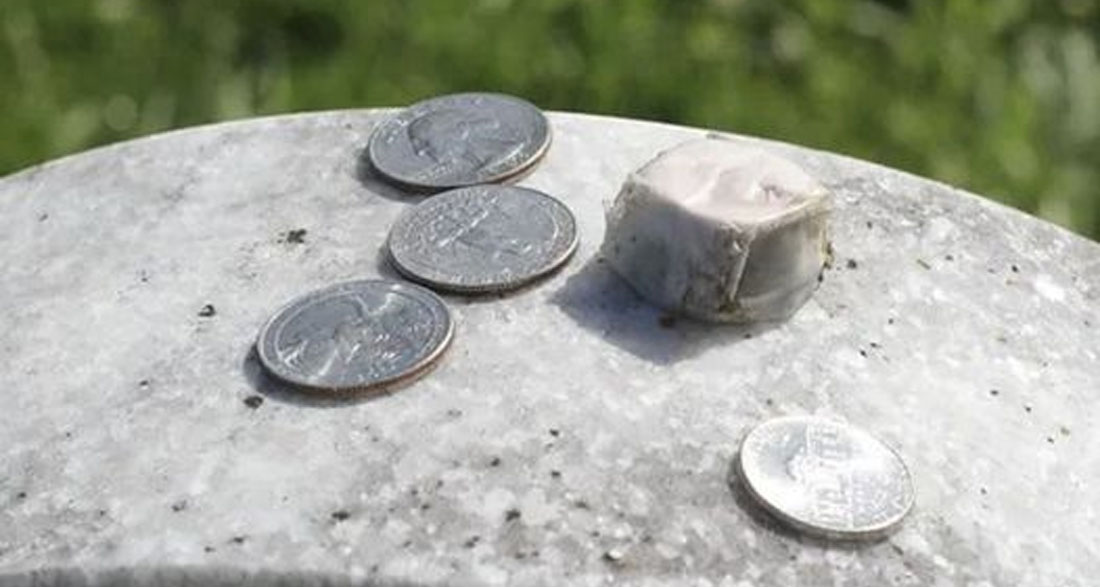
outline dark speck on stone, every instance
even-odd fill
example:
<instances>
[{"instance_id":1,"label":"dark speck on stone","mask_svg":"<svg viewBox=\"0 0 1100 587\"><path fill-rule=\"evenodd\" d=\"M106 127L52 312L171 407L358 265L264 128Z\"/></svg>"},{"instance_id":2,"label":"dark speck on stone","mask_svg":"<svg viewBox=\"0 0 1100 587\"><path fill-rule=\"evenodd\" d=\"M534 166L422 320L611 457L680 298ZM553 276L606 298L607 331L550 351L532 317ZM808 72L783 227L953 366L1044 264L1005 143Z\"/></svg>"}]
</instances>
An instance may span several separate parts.
<instances>
[{"instance_id":1,"label":"dark speck on stone","mask_svg":"<svg viewBox=\"0 0 1100 587\"><path fill-rule=\"evenodd\" d=\"M989 391L990 395L995 397L999 395L1000 393L1000 391L996 389L992 389Z\"/></svg>"},{"instance_id":2,"label":"dark speck on stone","mask_svg":"<svg viewBox=\"0 0 1100 587\"><path fill-rule=\"evenodd\" d=\"M1025 412L1030 413L1032 412L1032 407L1029 405L1025 405L1024 408Z\"/></svg>"},{"instance_id":3,"label":"dark speck on stone","mask_svg":"<svg viewBox=\"0 0 1100 587\"><path fill-rule=\"evenodd\" d=\"M500 457L494 457L490 460L489 465L492 467L496 467L500 466L502 461L501 461Z\"/></svg>"},{"instance_id":4,"label":"dark speck on stone","mask_svg":"<svg viewBox=\"0 0 1100 587\"><path fill-rule=\"evenodd\" d=\"M1013 264L1010 268L1013 273L1019 273L1019 268L1017 265Z\"/></svg>"},{"instance_id":5,"label":"dark speck on stone","mask_svg":"<svg viewBox=\"0 0 1100 587\"><path fill-rule=\"evenodd\" d=\"M139 381L139 387L143 388L147 388L149 387L151 382L147 379L142 379L144 380Z\"/></svg>"},{"instance_id":6,"label":"dark speck on stone","mask_svg":"<svg viewBox=\"0 0 1100 587\"><path fill-rule=\"evenodd\" d=\"M204 552L209 553L211 553L215 551L214 547L210 546L205 546L204 548Z\"/></svg>"},{"instance_id":7,"label":"dark speck on stone","mask_svg":"<svg viewBox=\"0 0 1100 587\"><path fill-rule=\"evenodd\" d=\"M1072 433L1071 432L1069 428L1065 426L1061 426L1059 430L1062 435L1064 436L1068 436Z\"/></svg>"},{"instance_id":8,"label":"dark speck on stone","mask_svg":"<svg viewBox=\"0 0 1100 587\"><path fill-rule=\"evenodd\" d=\"M893 318L889 318L887 321L888 324L892 325L895 323L895 319Z\"/></svg>"},{"instance_id":9,"label":"dark speck on stone","mask_svg":"<svg viewBox=\"0 0 1100 587\"><path fill-rule=\"evenodd\" d=\"M16 494L16 498L21 500L26 498L27 497L27 493L25 491L21 491Z\"/></svg>"},{"instance_id":10,"label":"dark speck on stone","mask_svg":"<svg viewBox=\"0 0 1100 587\"><path fill-rule=\"evenodd\" d=\"M677 322L675 315L669 313L665 313L660 316L658 320L659 325L663 328L669 329L674 328Z\"/></svg>"},{"instance_id":11,"label":"dark speck on stone","mask_svg":"<svg viewBox=\"0 0 1100 587\"><path fill-rule=\"evenodd\" d=\"M350 513L345 510L339 510L331 513L331 518L335 521L339 522L344 521L350 518Z\"/></svg>"},{"instance_id":12,"label":"dark speck on stone","mask_svg":"<svg viewBox=\"0 0 1100 587\"><path fill-rule=\"evenodd\" d=\"M980 489L980 493L983 495L987 495L988 492L986 488L985 487L981 487Z\"/></svg>"},{"instance_id":13,"label":"dark speck on stone","mask_svg":"<svg viewBox=\"0 0 1100 587\"><path fill-rule=\"evenodd\" d=\"M1046 439L1046 441L1050 444L1054 444L1054 438L1050 436L1049 435Z\"/></svg>"},{"instance_id":14,"label":"dark speck on stone","mask_svg":"<svg viewBox=\"0 0 1100 587\"><path fill-rule=\"evenodd\" d=\"M846 267L849 269L854 269L858 268L858 262L854 259L848 259L846 263Z\"/></svg>"},{"instance_id":15,"label":"dark speck on stone","mask_svg":"<svg viewBox=\"0 0 1100 587\"><path fill-rule=\"evenodd\" d=\"M238 545L242 544L247 540L247 536L241 535L239 536L235 536L230 539L230 542L234 544L238 544Z\"/></svg>"},{"instance_id":16,"label":"dark speck on stone","mask_svg":"<svg viewBox=\"0 0 1100 587\"><path fill-rule=\"evenodd\" d=\"M202 307L202 309L198 312L198 316L203 317L212 317L216 314L216 310L213 304L207 304Z\"/></svg>"},{"instance_id":17,"label":"dark speck on stone","mask_svg":"<svg viewBox=\"0 0 1100 587\"><path fill-rule=\"evenodd\" d=\"M944 259L948 261L952 261L954 260L954 256L952 254L948 254L944 256Z\"/></svg>"},{"instance_id":18,"label":"dark speck on stone","mask_svg":"<svg viewBox=\"0 0 1100 587\"><path fill-rule=\"evenodd\" d=\"M291 230L286 233L284 238L286 243L293 244L301 244L305 242L305 237L308 231L300 228Z\"/></svg>"},{"instance_id":19,"label":"dark speck on stone","mask_svg":"<svg viewBox=\"0 0 1100 587\"><path fill-rule=\"evenodd\" d=\"M256 409L262 405L264 401L264 397L257 395L252 395L245 398L243 402L247 407L252 409Z\"/></svg>"},{"instance_id":20,"label":"dark speck on stone","mask_svg":"<svg viewBox=\"0 0 1100 587\"><path fill-rule=\"evenodd\" d=\"M188 506L188 502L185 500L181 500L176 502L171 505L171 510L176 513L182 512L182 511L186 510Z\"/></svg>"},{"instance_id":21,"label":"dark speck on stone","mask_svg":"<svg viewBox=\"0 0 1100 587\"><path fill-rule=\"evenodd\" d=\"M38 218L39 223L40 222L44 222L45 221L49 218L49 214L47 213L42 213Z\"/></svg>"},{"instance_id":22,"label":"dark speck on stone","mask_svg":"<svg viewBox=\"0 0 1100 587\"><path fill-rule=\"evenodd\" d=\"M480 536L475 535L466 540L464 544L465 548L469 549L473 548L477 545L480 540Z\"/></svg>"},{"instance_id":23,"label":"dark speck on stone","mask_svg":"<svg viewBox=\"0 0 1100 587\"><path fill-rule=\"evenodd\" d=\"M874 226L872 221L866 221L866 227L869 229L873 228L873 226Z\"/></svg>"},{"instance_id":24,"label":"dark speck on stone","mask_svg":"<svg viewBox=\"0 0 1100 587\"><path fill-rule=\"evenodd\" d=\"M578 500L574 502L574 506L579 509L586 510L590 510L590 505L584 500Z\"/></svg>"},{"instance_id":25,"label":"dark speck on stone","mask_svg":"<svg viewBox=\"0 0 1100 587\"><path fill-rule=\"evenodd\" d=\"M549 433L551 436L556 438L560 436L560 431L557 429L551 429L550 428Z\"/></svg>"},{"instance_id":26,"label":"dark speck on stone","mask_svg":"<svg viewBox=\"0 0 1100 587\"><path fill-rule=\"evenodd\" d=\"M521 516L521 512L517 509L513 508L508 510L505 514L505 520L510 522L519 519Z\"/></svg>"},{"instance_id":27,"label":"dark speck on stone","mask_svg":"<svg viewBox=\"0 0 1100 587\"><path fill-rule=\"evenodd\" d=\"M860 349L859 352L860 355L865 358L869 355L868 354L864 349Z\"/></svg>"},{"instance_id":28,"label":"dark speck on stone","mask_svg":"<svg viewBox=\"0 0 1100 587\"><path fill-rule=\"evenodd\" d=\"M550 475L551 477L556 479L561 478L562 475L560 471L556 470L551 470Z\"/></svg>"},{"instance_id":29,"label":"dark speck on stone","mask_svg":"<svg viewBox=\"0 0 1100 587\"><path fill-rule=\"evenodd\" d=\"M918 265L927 270L931 270L932 266L926 261L922 259L917 259L916 261Z\"/></svg>"}]
</instances>

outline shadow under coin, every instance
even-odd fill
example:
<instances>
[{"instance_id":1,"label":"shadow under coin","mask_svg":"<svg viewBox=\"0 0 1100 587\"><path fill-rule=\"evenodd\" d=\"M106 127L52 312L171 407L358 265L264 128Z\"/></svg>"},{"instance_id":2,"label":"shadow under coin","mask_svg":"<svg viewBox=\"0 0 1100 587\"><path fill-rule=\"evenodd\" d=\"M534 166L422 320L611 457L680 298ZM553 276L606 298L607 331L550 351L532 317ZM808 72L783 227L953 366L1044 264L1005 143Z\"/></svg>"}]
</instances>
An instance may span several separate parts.
<instances>
[{"instance_id":1,"label":"shadow under coin","mask_svg":"<svg viewBox=\"0 0 1100 587\"><path fill-rule=\"evenodd\" d=\"M345 391L327 391L304 388L292 385L273 376L263 367L255 347L251 346L242 363L242 370L248 383L257 393L271 400L305 407L324 408L335 408L364 403L380 399L409 384L420 376L423 372L419 372L406 379L382 386L365 390Z\"/></svg>"},{"instance_id":2,"label":"shadow under coin","mask_svg":"<svg viewBox=\"0 0 1100 587\"><path fill-rule=\"evenodd\" d=\"M356 164L356 180L371 193L387 199L403 203L416 203L438 192L428 190L418 190L411 187L393 182L380 173L371 163L368 148L364 147L359 153Z\"/></svg>"},{"instance_id":3,"label":"shadow under coin","mask_svg":"<svg viewBox=\"0 0 1100 587\"><path fill-rule=\"evenodd\" d=\"M735 344L776 327L778 323L761 323L748 325L712 324L670 315L645 301L599 257L589 261L579 272L568 278L565 284L551 300L581 327L598 334L612 344L644 360L663 365L673 364L695 356L710 348Z\"/></svg>"},{"instance_id":4,"label":"shadow under coin","mask_svg":"<svg viewBox=\"0 0 1100 587\"><path fill-rule=\"evenodd\" d=\"M888 537L884 536L868 539L842 540L833 540L800 533L782 522L760 505L745 484L739 465L740 457L739 453L734 456L729 467L727 477L727 484L732 494L735 503L752 521L756 526L774 535L799 543L800 545L832 550L853 551L863 550L886 542Z\"/></svg>"}]
</instances>

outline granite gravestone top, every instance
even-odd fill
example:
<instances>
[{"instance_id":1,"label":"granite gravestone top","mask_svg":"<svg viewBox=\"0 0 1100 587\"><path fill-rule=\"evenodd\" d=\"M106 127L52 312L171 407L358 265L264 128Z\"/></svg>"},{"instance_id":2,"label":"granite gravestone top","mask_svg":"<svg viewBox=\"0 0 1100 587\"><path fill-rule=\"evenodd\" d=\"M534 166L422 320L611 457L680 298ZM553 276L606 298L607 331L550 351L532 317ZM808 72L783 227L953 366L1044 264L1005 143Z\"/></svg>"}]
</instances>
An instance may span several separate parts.
<instances>
[{"instance_id":1,"label":"granite gravestone top","mask_svg":"<svg viewBox=\"0 0 1100 587\"><path fill-rule=\"evenodd\" d=\"M628 173L666 147L706 134L689 128L571 114L550 114L555 145L521 184L556 196L576 214L581 246L566 268L533 286L501 298L446 296L456 322L453 346L431 374L394 393L337 401L297 394L263 375L252 346L260 327L285 301L327 284L396 274L385 262L385 238L395 218L420 198L387 186L363 163L371 130L393 111L350 111L262 119L170 133L65 158L0 180L0 299L4 301L0 348L0 585L362 584L376 585L1090 585L1100 573L1100 433L1092 424L1100 415L1100 245L951 187L839 156L776 143L743 139L795 161L834 191L833 263L814 297L788 323L762 328L701 326L656 312L593 256L603 237L605 209ZM731 466L744 433L766 418L802 413L847 420L882 439L902 455L912 472L917 506L897 533L883 541L855 546L822 542L789 533L754 507Z\"/></svg>"}]
</instances>

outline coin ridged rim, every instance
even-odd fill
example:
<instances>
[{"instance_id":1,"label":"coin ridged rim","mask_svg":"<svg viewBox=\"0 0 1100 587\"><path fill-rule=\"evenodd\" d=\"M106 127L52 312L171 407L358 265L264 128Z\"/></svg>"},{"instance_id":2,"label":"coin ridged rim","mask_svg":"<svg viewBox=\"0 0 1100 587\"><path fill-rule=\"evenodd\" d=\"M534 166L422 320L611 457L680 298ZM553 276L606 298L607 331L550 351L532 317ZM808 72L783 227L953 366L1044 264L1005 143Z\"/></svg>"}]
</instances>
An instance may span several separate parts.
<instances>
[{"instance_id":1,"label":"coin ridged rim","mask_svg":"<svg viewBox=\"0 0 1100 587\"><path fill-rule=\"evenodd\" d=\"M396 113L378 123L373 130L368 141L367 154L371 167L392 183L411 190L435 192L485 184L503 183L522 175L530 170L545 157L553 141L553 129L546 114L530 101L512 95L492 92L467 92L432 97L416 102L401 109ZM377 141L386 127L398 121L402 116L416 108L422 107L436 100L484 97L514 102L537 113L541 126L545 131L545 137L542 142L522 163L493 175L472 181L431 183L403 177L379 164Z\"/></svg>"},{"instance_id":2,"label":"coin ridged rim","mask_svg":"<svg viewBox=\"0 0 1100 587\"><path fill-rule=\"evenodd\" d=\"M742 439L736 460L738 474L744 487L755 502L780 521L797 531L812 537L827 539L849 541L870 541L882 539L894 532L913 509L915 502L915 489L912 482L912 475L900 453L876 436L867 431L843 421L812 416L785 416L768 420L753 427ZM765 429L791 424L796 423L807 425L816 423L838 426L846 431L870 439L892 457L900 469L906 491L907 500L898 513L875 525L863 527L857 530L847 530L818 525L790 514L771 501L754 487L751 474L746 470L744 461L745 449L751 439Z\"/></svg>"},{"instance_id":3,"label":"coin ridged rim","mask_svg":"<svg viewBox=\"0 0 1100 587\"><path fill-rule=\"evenodd\" d=\"M576 218L572 211L564 202L544 192L530 188L515 186L496 186L474 185L446 191L425 200L405 210L392 225L386 241L387 256L396 270L406 278L431 288L452 293L467 294L484 294L511 291L533 283L561 269L575 253L579 245L579 233ZM525 197L536 197L545 200L568 220L568 227L571 233L569 244L558 255L547 261L537 270L512 279L486 284L465 284L441 280L419 273L402 262L392 247L393 237L399 228L408 226L414 215L433 205L437 205L446 200L460 197L486 189L497 189L523 193Z\"/></svg>"},{"instance_id":4,"label":"coin ridged rim","mask_svg":"<svg viewBox=\"0 0 1100 587\"><path fill-rule=\"evenodd\" d=\"M292 299L277 310L263 325L254 344L260 362L266 372L281 381L308 391L344 394L379 390L403 382L410 382L427 373L449 347L453 339L455 326L450 309L440 297L429 289L413 284L387 279L362 279L342 282L317 289ZM407 290L413 292L410 297L421 296L418 300L424 302L443 323L443 332L435 346L407 368L391 376L360 384L344 385L322 385L296 377L279 369L281 363L268 356L264 341L269 339L274 327L298 314L292 310L307 308L313 300L336 294L341 290L350 290L365 286L384 286L390 291Z\"/></svg>"}]
</instances>

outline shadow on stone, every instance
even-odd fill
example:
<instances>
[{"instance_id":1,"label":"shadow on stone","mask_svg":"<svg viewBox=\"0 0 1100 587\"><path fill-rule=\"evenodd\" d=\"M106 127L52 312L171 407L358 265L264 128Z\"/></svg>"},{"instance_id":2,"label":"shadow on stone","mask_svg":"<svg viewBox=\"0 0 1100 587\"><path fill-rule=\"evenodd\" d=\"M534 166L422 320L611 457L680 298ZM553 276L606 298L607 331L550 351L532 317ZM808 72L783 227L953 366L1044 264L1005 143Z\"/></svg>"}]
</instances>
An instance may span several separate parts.
<instances>
[{"instance_id":1,"label":"shadow on stone","mask_svg":"<svg viewBox=\"0 0 1100 587\"><path fill-rule=\"evenodd\" d=\"M375 169L370 160L368 150L365 146L358 154L356 162L356 178L369 192L384 198L398 202L414 204L434 194L430 191L421 191L392 182Z\"/></svg>"},{"instance_id":2,"label":"shadow on stone","mask_svg":"<svg viewBox=\"0 0 1100 587\"><path fill-rule=\"evenodd\" d=\"M414 380L416 376L406 380L401 380L382 387L359 391L344 392L334 391L312 390L291 385L269 374L260 362L256 348L252 345L242 362L242 371L250 385L257 393L270 400L307 407L322 408L338 408L379 399Z\"/></svg>"},{"instance_id":3,"label":"shadow on stone","mask_svg":"<svg viewBox=\"0 0 1100 587\"><path fill-rule=\"evenodd\" d=\"M383 244L379 251L375 266L376 272L380 278L411 283L428 289L443 298L450 306L469 306L488 303L495 303L508 298L520 296L539 288L570 263L571 259L555 270L515 287L501 291L469 292L450 291L410 278L397 269L389 254L388 245Z\"/></svg>"},{"instance_id":4,"label":"shadow on stone","mask_svg":"<svg viewBox=\"0 0 1100 587\"><path fill-rule=\"evenodd\" d=\"M435 190L415 187L392 181L379 172L373 165L370 160L368 149L364 147L359 153L356 159L356 179L371 193L396 202L415 204L431 196L446 190ZM538 168L541 161L536 161L534 164L496 182L501 185L513 185L518 184L530 177Z\"/></svg>"},{"instance_id":5,"label":"shadow on stone","mask_svg":"<svg viewBox=\"0 0 1100 587\"><path fill-rule=\"evenodd\" d=\"M342 574L301 571L249 570L228 566L175 566L165 567L105 568L52 567L19 573L0 573L0 585L18 587L86 587L99 586L122 587L183 587L200 585L206 587L281 587L285 586L304 587L417 587L417 583L371 578L353 578Z\"/></svg>"},{"instance_id":6,"label":"shadow on stone","mask_svg":"<svg viewBox=\"0 0 1100 587\"><path fill-rule=\"evenodd\" d=\"M739 467L740 454L736 454L730 464L727 475L727 483L736 504L753 522L757 527L772 534L797 543L802 546L808 546L831 550L854 551L864 550L887 541L888 535L868 539L850 540L831 540L802 534L784 524L760 505L745 486Z\"/></svg>"},{"instance_id":7,"label":"shadow on stone","mask_svg":"<svg viewBox=\"0 0 1100 587\"><path fill-rule=\"evenodd\" d=\"M663 365L673 364L692 357L714 346L734 344L777 327L777 323L764 323L748 325L710 324L668 314L645 301L601 259L597 257L591 260L578 272L567 279L566 283L551 300L581 327L599 334L609 342L644 360Z\"/></svg>"}]
</instances>

